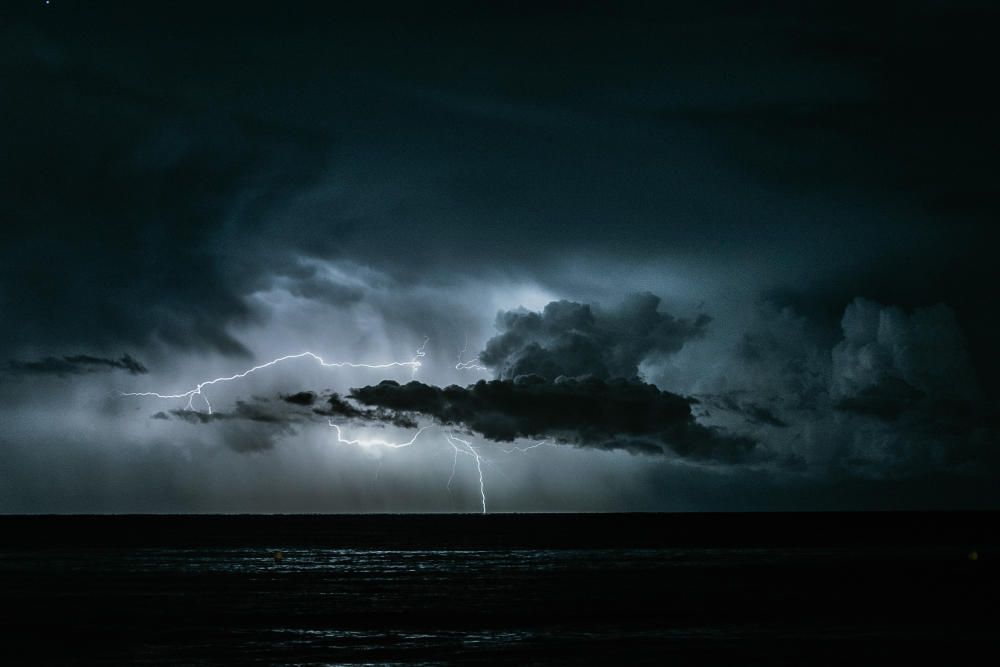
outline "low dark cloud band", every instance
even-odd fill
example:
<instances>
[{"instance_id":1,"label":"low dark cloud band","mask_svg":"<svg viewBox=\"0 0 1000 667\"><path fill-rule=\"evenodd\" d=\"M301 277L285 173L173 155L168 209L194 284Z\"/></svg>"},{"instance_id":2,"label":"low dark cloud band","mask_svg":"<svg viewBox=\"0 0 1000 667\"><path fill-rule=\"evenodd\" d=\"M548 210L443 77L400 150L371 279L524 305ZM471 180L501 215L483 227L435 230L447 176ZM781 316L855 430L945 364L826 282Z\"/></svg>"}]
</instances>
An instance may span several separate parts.
<instances>
[{"instance_id":1,"label":"low dark cloud band","mask_svg":"<svg viewBox=\"0 0 1000 667\"><path fill-rule=\"evenodd\" d=\"M691 400L638 381L618 380L605 381L598 378L566 379L553 383L538 376L523 376L517 381L504 380L484 381L465 388L454 385L440 388L414 381L403 385L393 381L383 381L377 385L352 389L350 397L364 405L429 416L445 424L459 425L494 441L511 441L517 438L548 438L585 447L601 449L618 449L647 454L674 454L691 459L734 462L751 460L762 456L755 442L748 438L729 435L696 422L690 408Z\"/></svg>"},{"instance_id":2,"label":"low dark cloud band","mask_svg":"<svg viewBox=\"0 0 1000 667\"><path fill-rule=\"evenodd\" d=\"M82 354L57 357L49 356L35 361L12 360L8 362L8 371L17 374L50 375L64 376L85 374L105 371L122 370L134 375L149 373L146 366L128 354L124 354L118 359L105 358Z\"/></svg>"}]
</instances>

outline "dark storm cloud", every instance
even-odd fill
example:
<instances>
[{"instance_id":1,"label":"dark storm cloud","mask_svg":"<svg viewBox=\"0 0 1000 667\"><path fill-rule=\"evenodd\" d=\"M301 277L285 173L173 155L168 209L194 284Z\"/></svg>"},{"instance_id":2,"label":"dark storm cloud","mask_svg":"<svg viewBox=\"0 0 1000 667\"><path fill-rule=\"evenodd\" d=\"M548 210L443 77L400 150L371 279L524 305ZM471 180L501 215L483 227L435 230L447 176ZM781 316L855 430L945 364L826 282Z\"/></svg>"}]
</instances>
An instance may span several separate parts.
<instances>
[{"instance_id":1,"label":"dark storm cloud","mask_svg":"<svg viewBox=\"0 0 1000 667\"><path fill-rule=\"evenodd\" d=\"M661 299L651 293L629 295L619 307L609 310L599 309L587 304L565 301L550 302L540 314L521 309L497 314L496 327L501 333L489 340L479 356L480 361L503 379L513 379L520 375L536 374L552 381L560 376L574 377L588 375L604 379L637 377L639 363L649 355L675 353L689 340L703 336L710 318L703 314L691 322L657 311Z\"/></svg>"},{"instance_id":2,"label":"dark storm cloud","mask_svg":"<svg viewBox=\"0 0 1000 667\"><path fill-rule=\"evenodd\" d=\"M276 400L260 397L251 402L237 401L235 410L229 412L216 410L211 413L194 410L175 410L170 413L190 423L207 424L220 421L238 420L268 424L289 426L311 422L327 422L331 417L341 421L366 422L382 424L388 423L401 428L415 428L419 425L412 417L382 408L362 409L344 399L337 393L303 391L279 396ZM159 412L153 418L163 418L164 413Z\"/></svg>"},{"instance_id":3,"label":"dark storm cloud","mask_svg":"<svg viewBox=\"0 0 1000 667\"><path fill-rule=\"evenodd\" d=\"M739 390L699 393L698 418L729 426L732 414L745 421L752 436L775 448L804 457L812 474L854 476L878 479L898 479L948 471L959 474L995 476L999 460L991 444L1000 436L996 406L980 391L963 334L954 312L944 304L905 309L857 297L841 312L839 337L831 341L823 327L809 327L788 307L763 309L763 317L737 338L732 360L723 358L720 365L726 371L714 381L716 386L742 386Z\"/></svg>"},{"instance_id":4,"label":"dark storm cloud","mask_svg":"<svg viewBox=\"0 0 1000 667\"><path fill-rule=\"evenodd\" d=\"M0 302L5 312L21 321L18 327L4 329L0 345L41 344L71 340L78 343L146 343L152 336L177 346L205 346L229 354L246 352L226 328L250 316L241 298L256 277L241 264L248 260L261 219L292 192L310 182L325 157L325 148L308 134L248 115L215 111L212 104L168 89L162 81L126 82L114 72L116 66L70 40L14 22L0 29L7 92L0 101L5 128L0 134L0 209L4 222L0 236ZM228 227L235 218L240 222L239 234L232 235ZM286 248L275 248L276 263Z\"/></svg>"},{"instance_id":5,"label":"dark storm cloud","mask_svg":"<svg viewBox=\"0 0 1000 667\"><path fill-rule=\"evenodd\" d=\"M389 423L400 428L417 428L418 424L416 420L406 414L396 410L387 410L381 407L367 410L362 410L345 400L338 393L333 393L326 398L324 407L313 409L315 414L327 417L331 417L341 420L383 423Z\"/></svg>"},{"instance_id":6,"label":"dark storm cloud","mask_svg":"<svg viewBox=\"0 0 1000 667\"><path fill-rule=\"evenodd\" d=\"M844 338L833 348L831 396L835 410L857 417L858 432L870 434L854 440L853 458L870 474L879 475L920 472L958 468L978 474L996 474L1000 460L993 446L1000 434L997 405L983 397L970 361L966 341L953 310L941 304L909 310L858 298L846 308L841 323Z\"/></svg>"},{"instance_id":7,"label":"dark storm cloud","mask_svg":"<svg viewBox=\"0 0 1000 667\"><path fill-rule=\"evenodd\" d=\"M690 104L665 104L657 114L666 125L688 121L754 182L784 189L792 197L822 197L831 205L852 200L881 208L870 229L900 231L869 242L881 248L879 257L836 272L832 279L808 272L803 280L774 286L778 300L824 320L834 330L844 308L858 295L911 308L942 301L950 304L965 329L984 391L996 396L996 385L988 380L1000 373L1000 348L993 343L1000 320L993 305L995 298L998 199L995 195L993 157L1000 148L997 95L981 82L987 80L1000 13L990 3L924 3L910 3L906 9L851 6L844 3L781 9L785 20L810 27L803 31L788 31L785 21L748 21L747 27L766 47L752 49L753 60L734 67L767 67L768 54L788 50L789 73L829 67L829 73L814 80L833 83L828 96L803 94L810 85L791 76L768 78L750 74L774 94L726 95L733 87L722 83L720 74L707 70L705 82L720 93L716 104L691 97ZM817 229L806 244L834 238L830 230ZM838 90L839 74L858 85Z\"/></svg>"},{"instance_id":8,"label":"dark storm cloud","mask_svg":"<svg viewBox=\"0 0 1000 667\"><path fill-rule=\"evenodd\" d=\"M222 422L248 422L274 427L275 431L284 434L294 433L294 426L298 424L315 423L325 423L331 418L341 421L391 424L400 428L417 428L418 424L411 416L383 408L362 409L344 399L337 393L304 391L280 396L274 400L262 397L249 401L237 400L234 408L230 411L222 410L205 411L184 409L172 410L169 414L159 411L151 417L157 419L168 419L170 415L192 424L212 424Z\"/></svg>"},{"instance_id":9,"label":"dark storm cloud","mask_svg":"<svg viewBox=\"0 0 1000 667\"><path fill-rule=\"evenodd\" d=\"M833 349L833 393L835 398L852 398L866 391L872 396L918 397L924 395L946 398L972 400L981 395L969 359L964 335L952 309L942 304L907 311L898 307L886 306L870 300L858 298L845 309L841 322L843 338Z\"/></svg>"},{"instance_id":10,"label":"dark storm cloud","mask_svg":"<svg viewBox=\"0 0 1000 667\"><path fill-rule=\"evenodd\" d=\"M294 405L305 406L311 406L316 402L317 394L310 391L304 391L280 397L286 402Z\"/></svg>"},{"instance_id":11,"label":"dark storm cloud","mask_svg":"<svg viewBox=\"0 0 1000 667\"><path fill-rule=\"evenodd\" d=\"M216 425L218 429L218 438L225 446L237 452L250 453L273 449L279 439L297 434L294 423L304 421L301 417L273 407L268 401L247 402L239 400L231 411L215 411L211 413L192 410L173 410L169 413L175 417L191 424L202 425ZM156 414L152 418L161 419L162 412Z\"/></svg>"},{"instance_id":12,"label":"dark storm cloud","mask_svg":"<svg viewBox=\"0 0 1000 667\"><path fill-rule=\"evenodd\" d=\"M550 437L580 446L652 454L672 453L694 459L733 462L764 458L751 439L726 434L695 422L689 400L637 380L639 363L649 356L673 354L688 341L703 335L710 318L703 315L689 322L658 311L660 298L647 293L632 295L612 310L569 301L551 302L539 313L522 310L500 312L495 323L500 333L488 341L478 360L494 370L499 379L462 388L454 385L442 389L416 381L402 386L393 381L351 390L350 398L362 404L397 413L421 413L447 424L461 425L491 440L504 441L532 437ZM330 411L348 418L380 419L378 412L361 411L333 395L329 401Z\"/></svg>"},{"instance_id":13,"label":"dark storm cloud","mask_svg":"<svg viewBox=\"0 0 1000 667\"><path fill-rule=\"evenodd\" d=\"M248 402L244 401L237 401L233 410L228 412L224 411L205 412L185 409L173 410L169 413L189 423L196 423L207 424L220 421L241 420L273 425L288 425L291 420L288 413L278 410L271 409L265 401Z\"/></svg>"},{"instance_id":14,"label":"dark storm cloud","mask_svg":"<svg viewBox=\"0 0 1000 667\"><path fill-rule=\"evenodd\" d=\"M638 453L655 454L671 453L691 459L730 462L761 460L764 456L753 441L698 424L692 416L689 399L659 390L653 385L621 379L607 381L594 377L549 381L539 376L521 376L515 381L505 380L483 381L468 387L451 386L440 388L414 381L403 385L390 381L351 390L350 397L362 404L430 416L443 423L463 426L491 440L510 441L519 438L550 438L584 447L625 450Z\"/></svg>"},{"instance_id":15,"label":"dark storm cloud","mask_svg":"<svg viewBox=\"0 0 1000 667\"><path fill-rule=\"evenodd\" d=\"M345 400L338 393L334 393L327 398L325 406L317 411L320 414L341 418L363 420L369 418L369 413L358 408Z\"/></svg>"},{"instance_id":16,"label":"dark storm cloud","mask_svg":"<svg viewBox=\"0 0 1000 667\"><path fill-rule=\"evenodd\" d=\"M741 415L749 424L764 425L780 428L785 428L790 425L775 414L771 408L759 404L742 396L747 392L731 392L720 395L696 395L698 401L714 408Z\"/></svg>"},{"instance_id":17,"label":"dark storm cloud","mask_svg":"<svg viewBox=\"0 0 1000 667\"><path fill-rule=\"evenodd\" d=\"M841 93L805 100L799 92L809 89L809 83L791 77L771 82L774 87L787 86L788 96L734 96L715 106L698 105L674 111L705 127L731 158L743 164L754 178L802 188L848 188L865 195L890 189L916 197L921 206L961 218L991 216L997 206L982 195L993 190L986 150L969 151L968 146L982 142L994 148L999 138L993 119L998 111L997 99L981 84L992 52L997 8L975 3L912 3L907 12L888 8L832 6L821 9L803 6L785 15L790 20L808 21L813 12L824 17L809 35L783 36L781 25L764 21L748 27L762 36L769 34L780 40L760 51L787 49L813 66L832 68L824 82L836 81L836 73L855 73L864 84L851 95Z\"/></svg>"},{"instance_id":18,"label":"dark storm cloud","mask_svg":"<svg viewBox=\"0 0 1000 667\"><path fill-rule=\"evenodd\" d=\"M62 350L131 350L159 370L166 358L189 361L296 346L307 331L329 335L330 312L373 323L359 343L429 334L428 360L452 359L466 331L482 336L484 303L460 292L469 285L521 284L567 298L540 312L505 311L483 358L508 382L491 389L429 387L430 403L397 388L403 408L369 406L321 391L224 409L215 417L154 414L156 428L183 428L242 452L268 449L303 423L339 420L412 426L420 413L506 438L535 431L577 444L736 462L774 455L803 461L830 507L891 505L889 487L867 486L863 502L844 497L862 479L920 478L907 497L948 499L939 482L970 496L954 475L996 476L998 320L996 297L998 107L992 87L997 8L975 3L920 2L883 8L832 3L759 6L589 5L566 10L469 5L440 12L423 4L387 10L326 5L295 13L244 5L55 2L0 10L0 117L0 308L11 325L0 329L0 354L10 373L72 375L132 369L101 363L69 363ZM8 468L37 471L11 506L33 508L54 460L76 460L81 439L67 420L42 463L32 464L45 424L22 424L64 398L18 391L0 395L0 440L24 444ZM747 467L729 467L743 482L721 488L711 474L701 480L700 507L730 509L743 492L787 508L789 499ZM601 410L666 410L688 392L702 400L658 423L619 424ZM607 311L586 304L637 288L668 295L668 316L649 295ZM572 397L597 410L575 426L559 412ZM142 474L141 488L166 480L159 471L119 464L121 476ZM573 397L556 377L603 377L605 390L579 384ZM773 310L764 324L739 319L760 296ZM639 369L664 391L619 386L614 377L635 378ZM296 493L296 480L276 482L274 496ZM674 492L658 482L655 508ZM714 320L690 314L701 299ZM110 495L102 477L91 497ZM859 294L878 304L853 306Z\"/></svg>"},{"instance_id":19,"label":"dark storm cloud","mask_svg":"<svg viewBox=\"0 0 1000 667\"><path fill-rule=\"evenodd\" d=\"M779 428L783 428L789 425L784 421L775 415L770 409L751 402L742 404L741 406L747 419L752 423L769 425Z\"/></svg>"},{"instance_id":20,"label":"dark storm cloud","mask_svg":"<svg viewBox=\"0 0 1000 667\"><path fill-rule=\"evenodd\" d=\"M312 300L332 306L342 306L357 303L363 300L366 295L365 290L357 285L349 285L339 284L328 277L321 275L321 266L301 263L282 267L275 270L275 276L279 284L286 289L291 295L305 299Z\"/></svg>"},{"instance_id":21,"label":"dark storm cloud","mask_svg":"<svg viewBox=\"0 0 1000 667\"><path fill-rule=\"evenodd\" d=\"M898 377L886 377L873 384L864 387L852 394L839 399L834 405L836 409L860 414L873 416L888 420L899 418L901 413L916 406L924 396L922 392Z\"/></svg>"},{"instance_id":22,"label":"dark storm cloud","mask_svg":"<svg viewBox=\"0 0 1000 667\"><path fill-rule=\"evenodd\" d=\"M105 358L88 355L70 355L59 357L46 357L42 359L32 361L14 360L8 361L7 370L12 373L19 374L55 375L60 376L77 375L116 370L123 370L133 375L144 374L148 373L148 369L141 363L128 354L124 354L118 359Z\"/></svg>"},{"instance_id":23,"label":"dark storm cloud","mask_svg":"<svg viewBox=\"0 0 1000 667\"><path fill-rule=\"evenodd\" d=\"M6 132L0 138L4 226L0 305L24 317L8 344L69 338L97 341L162 339L174 345L208 346L229 353L245 352L232 332L251 316L243 297L272 278L297 273L288 256L359 257L389 271L454 284L455 257L472 258L458 273L493 270L501 264L563 286L571 283L549 260L579 250L603 252L617 262L693 255L710 266L752 253L791 288L816 259L835 268L816 279L818 291L872 268L837 259L867 254L856 263L897 266L872 286L912 283L917 291L948 283L990 284L982 269L990 225L959 228L928 203L929 218L910 215L909 202L957 202L988 216L995 211L984 157L995 143L994 103L977 81L988 80L989 10L918 3L908 12L822 6L719 10L718 6L620 9L581 7L566 15L544 9L519 22L508 10L481 7L443 13L401 6L392 11L331 9L278 17L260 8L197 8L197 23L175 6L94 7L64 5L56 11L22 11L3 27ZM362 301L364 291L296 274L288 289L301 298L337 303ZM963 300L982 305L984 289L959 291ZM474 223L482 242L470 244L462 231ZM877 215L837 210L847 200ZM913 260L928 265L917 277L904 270ZM426 31L439 35L431 48L421 40ZM962 306L961 317L985 318Z\"/></svg>"}]
</instances>

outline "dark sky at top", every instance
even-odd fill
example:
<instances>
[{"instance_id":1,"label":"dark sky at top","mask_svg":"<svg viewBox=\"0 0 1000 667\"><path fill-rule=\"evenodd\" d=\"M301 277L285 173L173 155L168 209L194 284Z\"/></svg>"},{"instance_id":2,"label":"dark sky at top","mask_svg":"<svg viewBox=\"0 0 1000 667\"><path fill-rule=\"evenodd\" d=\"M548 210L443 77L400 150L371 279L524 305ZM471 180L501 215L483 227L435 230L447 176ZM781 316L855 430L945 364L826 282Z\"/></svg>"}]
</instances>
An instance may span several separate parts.
<instances>
[{"instance_id":1,"label":"dark sky at top","mask_svg":"<svg viewBox=\"0 0 1000 667\"><path fill-rule=\"evenodd\" d=\"M87 3L8 2L0 11L0 449L0 511L475 511L478 488L466 475L446 490L453 452L440 429L481 444L496 510L996 507L998 371L996 297L998 111L993 86L998 11L988 3L780 3L761 8L745 3L479 3L340 6L336 3ZM320 369L299 360L213 391L213 416L201 404L120 397L118 391L176 392L276 357L308 350L339 361L407 360L429 338L420 372ZM433 425L433 443L404 450L344 447L331 439L328 417L350 432L406 440L416 424ZM550 445L506 456L504 450L546 439ZM462 348L481 368L453 368ZM281 399L300 391L314 392L305 404Z\"/></svg>"}]
</instances>

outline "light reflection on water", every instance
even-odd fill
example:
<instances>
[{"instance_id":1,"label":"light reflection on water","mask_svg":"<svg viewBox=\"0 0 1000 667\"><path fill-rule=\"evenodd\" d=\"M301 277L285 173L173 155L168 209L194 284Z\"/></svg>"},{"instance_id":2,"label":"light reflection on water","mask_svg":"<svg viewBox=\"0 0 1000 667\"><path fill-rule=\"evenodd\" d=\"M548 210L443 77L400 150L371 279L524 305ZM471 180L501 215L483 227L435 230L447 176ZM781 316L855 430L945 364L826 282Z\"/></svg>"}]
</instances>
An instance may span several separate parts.
<instances>
[{"instance_id":1,"label":"light reflection on water","mask_svg":"<svg viewBox=\"0 0 1000 667\"><path fill-rule=\"evenodd\" d=\"M953 548L869 548L443 549L395 549L292 547L276 544L250 548L95 548L0 551L0 570L8 587L22 589L25 609L71 609L73 623L88 622L91 633L121 641L117 626L128 624L135 639L121 648L122 664L191 664L212 651L240 664L324 664L316 656L337 656L343 664L391 664L402 655L406 664L442 664L435 656L448 656L456 663L490 664L503 652L516 651L509 664L523 664L522 657L559 655L566 664L620 663L622 646L631 651L629 665L658 651L690 650L699 656L711 645L720 664L735 664L732 642L745 640L757 647L787 646L787 655L798 654L800 642L874 642L899 647L948 631L946 626L913 625L911 608L921 620L936 609L954 609L984 582L973 578L986 559L972 566ZM922 608L910 597L913 581L930 581L932 577L950 576L933 606ZM963 637L991 637L996 626L985 622L963 630ZM840 616L829 600L850 601L853 615ZM41 595L51 603L33 603Z\"/></svg>"},{"instance_id":2,"label":"light reflection on water","mask_svg":"<svg viewBox=\"0 0 1000 667\"><path fill-rule=\"evenodd\" d=\"M275 545L271 547L237 548L157 548L118 550L91 549L62 552L49 550L35 557L21 550L14 561L0 551L0 569L31 569L33 560L46 569L143 572L275 574L318 573L370 575L423 574L458 574L501 570L510 572L525 571L540 573L565 570L606 572L612 570L732 567L737 565L802 564L833 558L850 561L854 555L892 561L903 549L864 549L863 554L850 549L788 548L783 549L713 548L600 549L418 549L291 548ZM935 557L940 549L924 549L925 557ZM904 550L908 559L915 556L913 548ZM281 561L273 556L281 551Z\"/></svg>"},{"instance_id":3,"label":"light reflection on water","mask_svg":"<svg viewBox=\"0 0 1000 667\"><path fill-rule=\"evenodd\" d=\"M329 628L323 629L309 629L278 627L270 630L271 637L265 641L271 643L278 642L290 645L297 644L310 645L318 642L328 646L349 646L354 649L381 648L390 645L400 648L410 645L423 647L436 646L442 648L459 646L473 649L510 647L519 643L534 643L558 638L562 642L585 641L603 636L607 632L579 630L567 628L535 628L492 630L421 632L414 632L403 629L373 631ZM730 629L690 627L684 628L634 629L620 629L614 634L621 640L638 640L652 638L699 639L736 638L740 633L735 633Z\"/></svg>"}]
</instances>

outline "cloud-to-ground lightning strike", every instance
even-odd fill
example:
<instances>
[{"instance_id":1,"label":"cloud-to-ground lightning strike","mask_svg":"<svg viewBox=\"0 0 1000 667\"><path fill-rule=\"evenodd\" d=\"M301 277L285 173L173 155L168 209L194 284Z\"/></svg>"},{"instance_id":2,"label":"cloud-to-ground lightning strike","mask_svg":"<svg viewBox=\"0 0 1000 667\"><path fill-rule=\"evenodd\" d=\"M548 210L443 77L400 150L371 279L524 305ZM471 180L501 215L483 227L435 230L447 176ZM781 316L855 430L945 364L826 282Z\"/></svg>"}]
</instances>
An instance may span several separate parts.
<instances>
[{"instance_id":1,"label":"cloud-to-ground lightning strike","mask_svg":"<svg viewBox=\"0 0 1000 667\"><path fill-rule=\"evenodd\" d=\"M193 402L196 395L204 400L210 414L212 414L212 406L203 392L204 387L244 378L253 373L270 367L285 361L302 358L310 358L316 361L323 367L339 367L378 369L398 367L411 367L414 374L422 364L420 358L425 356L424 348L427 342L426 338L411 361L399 361L379 363L335 362L327 362L321 356L309 351L279 357L236 374L230 376L220 377L198 383L194 388L187 391L173 394L166 394L152 391L142 392L120 392L121 396L154 397L164 399L188 399L186 409L193 410Z\"/></svg>"},{"instance_id":2,"label":"cloud-to-ground lightning strike","mask_svg":"<svg viewBox=\"0 0 1000 667\"><path fill-rule=\"evenodd\" d=\"M445 434L446 439L455 447L453 440L463 444L471 455L475 458L479 479L480 490L482 502L482 513L486 515L486 497L483 473L481 462L481 457L477 450L472 446L470 442L450 434Z\"/></svg>"},{"instance_id":3,"label":"cloud-to-ground lightning strike","mask_svg":"<svg viewBox=\"0 0 1000 667\"><path fill-rule=\"evenodd\" d=\"M244 378L251 374L289 360L309 358L328 368L351 368L382 369L400 367L410 367L414 376L422 364L421 359L426 356L425 348L430 338L425 338L410 360L377 363L341 362L328 362L319 355L309 351L279 357L232 375L215 378L198 383L194 388L179 393L164 393L152 391L136 392L120 392L120 396L153 397L163 399L187 399L186 410L195 410L194 401L196 397L204 401L209 414L213 413L212 405L203 390L207 387ZM487 499L482 464L485 460L472 443L451 433L444 433L444 437L453 450L454 455L452 469L447 484L449 491L456 472L459 454L472 457L476 463L483 514L487 513ZM345 438L340 426L329 419L328 424L335 430L338 443L361 447L376 446L398 449L412 446L429 426L420 427L409 440L396 442L379 439L366 440ZM475 360L463 361L468 344L468 339L458 356L457 370L489 370ZM552 443L547 439L526 447L515 447L503 450L505 453L522 452Z\"/></svg>"},{"instance_id":4,"label":"cloud-to-ground lightning strike","mask_svg":"<svg viewBox=\"0 0 1000 667\"><path fill-rule=\"evenodd\" d=\"M453 464L451 472L446 485L446 489L450 492L452 482L456 472L458 459L459 449L453 445L452 446L454 453ZM451 444L450 440L448 444Z\"/></svg>"},{"instance_id":5,"label":"cloud-to-ground lightning strike","mask_svg":"<svg viewBox=\"0 0 1000 667\"><path fill-rule=\"evenodd\" d=\"M459 454L467 455L473 457L476 463L479 480L479 484L483 515L487 512L486 496L484 474L482 468L482 457L476 448L468 441L449 433L444 433L444 437L454 452L453 466L447 484L449 490L455 474ZM363 447L374 446L381 446L398 449L412 446L423 432L427 430L430 426L424 426L417 430L409 440L398 442L392 442L381 439L372 439L366 440L345 438L339 425L328 419L329 425L336 431L337 443Z\"/></svg>"}]
</instances>

